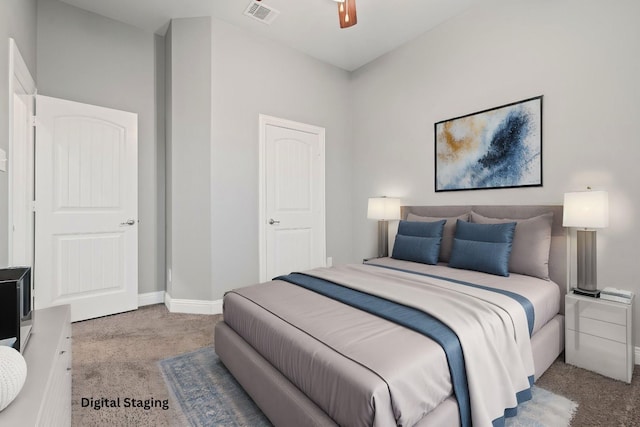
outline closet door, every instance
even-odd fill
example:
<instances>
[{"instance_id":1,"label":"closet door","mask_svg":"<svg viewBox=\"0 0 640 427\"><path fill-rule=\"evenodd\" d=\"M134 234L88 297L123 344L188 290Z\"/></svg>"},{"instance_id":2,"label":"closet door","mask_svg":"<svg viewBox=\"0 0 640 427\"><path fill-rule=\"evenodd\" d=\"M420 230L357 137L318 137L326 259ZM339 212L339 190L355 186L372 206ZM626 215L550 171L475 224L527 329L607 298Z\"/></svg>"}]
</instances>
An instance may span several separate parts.
<instances>
[{"instance_id":1,"label":"closet door","mask_svg":"<svg viewBox=\"0 0 640 427\"><path fill-rule=\"evenodd\" d=\"M324 170L324 129L291 121L265 116L260 116L261 140L261 225L261 281L268 280L278 275L324 266L326 262Z\"/></svg>"},{"instance_id":2,"label":"closet door","mask_svg":"<svg viewBox=\"0 0 640 427\"><path fill-rule=\"evenodd\" d=\"M36 236L35 271L38 284L34 292L37 309L60 304L70 304L72 322L137 309L138 292L137 159L137 114L43 96L37 96L36 112Z\"/></svg>"}]
</instances>

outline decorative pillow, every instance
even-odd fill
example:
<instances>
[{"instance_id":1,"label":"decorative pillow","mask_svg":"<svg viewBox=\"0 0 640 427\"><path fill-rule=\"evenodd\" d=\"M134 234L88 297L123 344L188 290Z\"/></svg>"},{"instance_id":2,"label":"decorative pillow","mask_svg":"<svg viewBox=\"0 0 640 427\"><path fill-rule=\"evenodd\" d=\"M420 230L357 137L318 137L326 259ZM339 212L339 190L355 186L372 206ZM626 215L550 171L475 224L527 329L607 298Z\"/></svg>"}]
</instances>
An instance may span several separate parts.
<instances>
[{"instance_id":1,"label":"decorative pillow","mask_svg":"<svg viewBox=\"0 0 640 427\"><path fill-rule=\"evenodd\" d=\"M453 241L455 233L457 220L468 221L469 217L469 212L456 217L445 217L441 218L435 217L425 217L409 213L407 217L407 221L412 221L429 222L441 220L446 220L442 236L442 240L440 245L439 262L449 262L453 245Z\"/></svg>"},{"instance_id":2,"label":"decorative pillow","mask_svg":"<svg viewBox=\"0 0 640 427\"><path fill-rule=\"evenodd\" d=\"M509 276L509 258L511 251L514 232L516 226L516 222L496 224L484 224L470 223L458 220L456 226L456 231L449 266L455 268L468 269L503 276Z\"/></svg>"},{"instance_id":3,"label":"decorative pillow","mask_svg":"<svg viewBox=\"0 0 640 427\"><path fill-rule=\"evenodd\" d=\"M485 217L475 212L471 212L471 222L483 224L496 224L513 222L517 222L514 234L509 264L509 271L515 273L537 277L545 280L549 280L549 268L548 268L552 226L553 218L553 213L551 212L527 219L521 219L491 218Z\"/></svg>"},{"instance_id":4,"label":"decorative pillow","mask_svg":"<svg viewBox=\"0 0 640 427\"><path fill-rule=\"evenodd\" d=\"M420 222L400 221L393 249L392 258L429 264L435 264L437 263L445 220L433 222Z\"/></svg>"}]
</instances>

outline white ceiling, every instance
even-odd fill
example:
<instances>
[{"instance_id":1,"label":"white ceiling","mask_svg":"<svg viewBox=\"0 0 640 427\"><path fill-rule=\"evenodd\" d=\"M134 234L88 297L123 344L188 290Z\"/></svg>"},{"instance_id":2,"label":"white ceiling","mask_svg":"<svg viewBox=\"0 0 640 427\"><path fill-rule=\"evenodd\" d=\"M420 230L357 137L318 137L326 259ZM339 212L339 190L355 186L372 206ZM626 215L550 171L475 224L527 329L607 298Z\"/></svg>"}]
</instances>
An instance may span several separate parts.
<instances>
[{"instance_id":1,"label":"white ceiling","mask_svg":"<svg viewBox=\"0 0 640 427\"><path fill-rule=\"evenodd\" d=\"M281 13L270 26L242 14L251 0L61 0L66 3L159 34L164 34L171 18L212 16L248 30L258 35L273 39L318 59L349 71L356 69L385 53L390 51L478 3L483 0L357 0L357 25L347 29L340 29L336 3L332 0L263 0L262 4L277 10Z\"/></svg>"}]
</instances>

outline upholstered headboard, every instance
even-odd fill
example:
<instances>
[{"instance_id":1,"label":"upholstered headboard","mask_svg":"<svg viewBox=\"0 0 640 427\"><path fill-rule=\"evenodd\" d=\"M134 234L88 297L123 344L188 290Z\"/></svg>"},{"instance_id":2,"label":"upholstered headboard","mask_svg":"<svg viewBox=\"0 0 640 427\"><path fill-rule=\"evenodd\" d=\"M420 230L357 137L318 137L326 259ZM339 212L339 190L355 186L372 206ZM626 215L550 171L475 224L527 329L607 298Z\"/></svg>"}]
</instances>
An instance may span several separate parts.
<instances>
[{"instance_id":1,"label":"upholstered headboard","mask_svg":"<svg viewBox=\"0 0 640 427\"><path fill-rule=\"evenodd\" d=\"M405 219L410 212L416 215L434 217L454 217L473 211L485 216L495 218L526 219L549 212L553 212L553 217L549 264L549 277L560 287L562 299L567 292L568 274L567 249L568 236L566 230L562 225L563 207L556 205L508 205L504 206L486 205L463 205L459 206L401 206L401 218ZM390 241L393 242L393 236L390 236Z\"/></svg>"}]
</instances>

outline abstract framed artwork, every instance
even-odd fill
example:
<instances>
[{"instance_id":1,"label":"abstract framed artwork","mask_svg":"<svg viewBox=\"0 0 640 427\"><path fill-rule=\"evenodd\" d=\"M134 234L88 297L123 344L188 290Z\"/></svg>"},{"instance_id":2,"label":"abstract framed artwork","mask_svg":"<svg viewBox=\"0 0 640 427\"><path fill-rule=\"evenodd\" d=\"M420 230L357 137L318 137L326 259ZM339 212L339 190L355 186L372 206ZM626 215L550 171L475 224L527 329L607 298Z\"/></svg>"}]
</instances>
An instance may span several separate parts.
<instances>
[{"instance_id":1,"label":"abstract framed artwork","mask_svg":"<svg viewBox=\"0 0 640 427\"><path fill-rule=\"evenodd\" d=\"M435 123L435 192L468 190L542 186L542 96L539 96Z\"/></svg>"}]
</instances>

